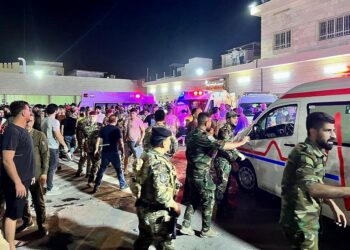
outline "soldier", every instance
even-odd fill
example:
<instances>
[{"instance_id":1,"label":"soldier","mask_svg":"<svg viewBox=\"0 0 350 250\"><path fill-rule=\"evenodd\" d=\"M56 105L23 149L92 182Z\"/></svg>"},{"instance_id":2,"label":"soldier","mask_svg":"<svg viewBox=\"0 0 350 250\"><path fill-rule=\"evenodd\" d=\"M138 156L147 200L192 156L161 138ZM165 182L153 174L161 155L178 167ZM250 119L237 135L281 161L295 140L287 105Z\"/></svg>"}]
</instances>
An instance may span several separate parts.
<instances>
[{"instance_id":1,"label":"soldier","mask_svg":"<svg viewBox=\"0 0 350 250\"><path fill-rule=\"evenodd\" d=\"M84 151L84 145L86 138L85 134L84 133L84 129L89 123L91 118L88 116L85 117L85 114L86 110L84 107L80 108L80 119L78 119L76 130L77 141L78 143L78 147L80 154L80 159L78 165L78 169L75 175L76 177L80 177L82 173L85 162L87 162L87 166L86 173L85 177L87 178L89 176L91 165L91 161L90 159Z\"/></svg>"},{"instance_id":2,"label":"soldier","mask_svg":"<svg viewBox=\"0 0 350 250\"><path fill-rule=\"evenodd\" d=\"M327 114L322 112L315 112L308 115L306 120L307 136L305 142L298 144L288 156L287 164L283 174L282 183L282 203L281 208L280 223L285 234L293 249L318 249L318 232L320 227L319 220L322 204L325 203L330 207L338 226L346 227L347 221L344 214L332 199L350 197L350 187L339 187L327 185L322 182L325 175L325 163L327 160L327 155L324 151L331 150L336 139L334 122L334 118Z\"/></svg>"},{"instance_id":3,"label":"soldier","mask_svg":"<svg viewBox=\"0 0 350 250\"><path fill-rule=\"evenodd\" d=\"M224 150L232 150L244 144L249 141L249 137L245 137L241 142L230 142L218 141L208 134L211 128L211 123L210 114L201 112L198 117L198 127L188 134L186 140L186 156L187 160L186 183L184 196L188 196L187 206L182 225L181 234L194 235L194 231L191 227L191 220L195 210L200 206L202 209L202 228L200 236L203 237L214 237L218 235L215 231L211 229L211 220L214 203L215 193L215 185L210 175L210 168L212 157L212 152L219 149Z\"/></svg>"},{"instance_id":4,"label":"soldier","mask_svg":"<svg viewBox=\"0 0 350 250\"><path fill-rule=\"evenodd\" d=\"M155 122L156 122L154 126L150 126L146 129L145 134L144 140L143 142L144 146L144 150L147 152L152 149L151 142L150 144L150 139L152 135L152 128L155 127L163 127L169 130L170 132L170 128L165 124L165 112L162 110L157 110L155 113ZM166 154L170 156L174 155L178 147L178 142L174 135L172 133L171 138L171 148L169 152L169 153Z\"/></svg>"},{"instance_id":5,"label":"soldier","mask_svg":"<svg viewBox=\"0 0 350 250\"><path fill-rule=\"evenodd\" d=\"M147 250L152 243L158 249L175 249L174 242L171 235L176 226L176 217L180 215L180 206L175 200L175 198L178 188L175 168L164 154L170 150L170 138L172 134L169 130L161 127L156 127L152 129L151 144L153 149L143 154L143 164L138 175L138 183L141 188L140 195L136 203L138 219L139 219L139 236L134 245L134 249L143 250Z\"/></svg>"},{"instance_id":6,"label":"soldier","mask_svg":"<svg viewBox=\"0 0 350 250\"><path fill-rule=\"evenodd\" d=\"M214 169L216 173L217 188L216 189L216 197L217 201L221 201L223 199L225 191L227 186L228 180L231 170L231 164L239 157L241 161L245 159L244 155L240 153L237 149L228 151L220 150L219 149L216 157L214 161ZM227 142L234 142L234 130L237 124L239 115L236 112L232 111L227 113L226 114L226 122L223 127L220 128L218 132L218 139Z\"/></svg>"},{"instance_id":7,"label":"soldier","mask_svg":"<svg viewBox=\"0 0 350 250\"><path fill-rule=\"evenodd\" d=\"M83 129L83 132L86 139L84 143L83 155L86 155L90 161L92 166L88 174L88 186L91 187L93 182L94 182L96 175L96 173L100 165L100 156L99 152L95 154L96 144L99 134L99 127L97 123L97 114L94 110L89 113L90 118L88 122L86 123Z\"/></svg>"},{"instance_id":8,"label":"soldier","mask_svg":"<svg viewBox=\"0 0 350 250\"><path fill-rule=\"evenodd\" d=\"M48 232L44 224L46 220L46 214L45 203L44 198L43 187L46 182L47 178L47 173L49 165L49 155L48 142L46 137L44 133L33 128L35 117L34 119L34 114L31 114L30 120L27 124L26 128L33 140L34 152L35 174L35 183L30 186L30 191L32 198L36 214L36 218L38 229L39 234L44 237ZM27 199L24 210L24 214L22 218L23 222L21 226L17 228L16 233L20 232L34 225L30 211L28 199Z\"/></svg>"}]
</instances>

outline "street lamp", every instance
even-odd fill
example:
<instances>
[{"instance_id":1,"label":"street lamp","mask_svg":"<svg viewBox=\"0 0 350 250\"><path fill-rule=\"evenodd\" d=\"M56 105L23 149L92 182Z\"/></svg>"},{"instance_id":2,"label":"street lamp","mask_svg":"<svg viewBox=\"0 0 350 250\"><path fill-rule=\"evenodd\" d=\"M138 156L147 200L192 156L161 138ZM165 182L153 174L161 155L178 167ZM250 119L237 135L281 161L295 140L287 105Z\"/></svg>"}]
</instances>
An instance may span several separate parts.
<instances>
[{"instance_id":1,"label":"street lamp","mask_svg":"<svg viewBox=\"0 0 350 250\"><path fill-rule=\"evenodd\" d=\"M22 73L25 74L26 72L26 60L24 58L20 57L18 57L18 60L22 62Z\"/></svg>"},{"instance_id":2,"label":"street lamp","mask_svg":"<svg viewBox=\"0 0 350 250\"><path fill-rule=\"evenodd\" d=\"M258 12L257 8L257 4L258 3L254 2L253 3L249 5L250 14L253 16L254 15Z\"/></svg>"},{"instance_id":3,"label":"street lamp","mask_svg":"<svg viewBox=\"0 0 350 250\"><path fill-rule=\"evenodd\" d=\"M197 70L196 68L196 73L198 76L202 76L204 74L204 70L202 68L198 68Z\"/></svg>"},{"instance_id":4,"label":"street lamp","mask_svg":"<svg viewBox=\"0 0 350 250\"><path fill-rule=\"evenodd\" d=\"M43 78L44 72L43 70L37 70L33 72L36 77L40 79Z\"/></svg>"}]
</instances>

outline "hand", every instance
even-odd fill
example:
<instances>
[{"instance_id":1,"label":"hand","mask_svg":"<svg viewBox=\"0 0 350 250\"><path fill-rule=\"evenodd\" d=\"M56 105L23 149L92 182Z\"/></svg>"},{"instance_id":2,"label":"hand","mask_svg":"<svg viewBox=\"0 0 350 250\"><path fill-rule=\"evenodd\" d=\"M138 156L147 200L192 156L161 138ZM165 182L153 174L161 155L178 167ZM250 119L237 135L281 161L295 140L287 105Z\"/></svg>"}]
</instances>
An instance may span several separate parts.
<instances>
[{"instance_id":1,"label":"hand","mask_svg":"<svg viewBox=\"0 0 350 250\"><path fill-rule=\"evenodd\" d=\"M241 141L243 144L243 145L248 142L250 141L250 137L249 136L245 136Z\"/></svg>"},{"instance_id":2,"label":"hand","mask_svg":"<svg viewBox=\"0 0 350 250\"><path fill-rule=\"evenodd\" d=\"M33 177L31 181L31 185L35 184L35 177Z\"/></svg>"},{"instance_id":3,"label":"hand","mask_svg":"<svg viewBox=\"0 0 350 250\"><path fill-rule=\"evenodd\" d=\"M42 186L44 186L47 180L47 176L48 175L44 174L40 176L40 180L39 180Z\"/></svg>"},{"instance_id":4,"label":"hand","mask_svg":"<svg viewBox=\"0 0 350 250\"><path fill-rule=\"evenodd\" d=\"M121 151L120 156L121 159L124 159L125 155L123 151Z\"/></svg>"},{"instance_id":5,"label":"hand","mask_svg":"<svg viewBox=\"0 0 350 250\"><path fill-rule=\"evenodd\" d=\"M25 186L20 182L16 184L15 185L16 193L16 197L19 198L23 198L27 196L27 192Z\"/></svg>"},{"instance_id":6,"label":"hand","mask_svg":"<svg viewBox=\"0 0 350 250\"><path fill-rule=\"evenodd\" d=\"M69 151L68 147L66 146L64 146L64 153L68 153Z\"/></svg>"},{"instance_id":7,"label":"hand","mask_svg":"<svg viewBox=\"0 0 350 250\"><path fill-rule=\"evenodd\" d=\"M87 155L87 154L84 150L82 153L83 158L84 157L88 156Z\"/></svg>"},{"instance_id":8,"label":"hand","mask_svg":"<svg viewBox=\"0 0 350 250\"><path fill-rule=\"evenodd\" d=\"M347 225L347 220L345 215L340 209L338 206L335 206L333 212L336 225L340 227L344 227L344 229Z\"/></svg>"},{"instance_id":9,"label":"hand","mask_svg":"<svg viewBox=\"0 0 350 250\"><path fill-rule=\"evenodd\" d=\"M97 148L94 152L95 157L99 152Z\"/></svg>"},{"instance_id":10,"label":"hand","mask_svg":"<svg viewBox=\"0 0 350 250\"><path fill-rule=\"evenodd\" d=\"M239 152L238 155L238 156L240 159L240 161L244 161L246 159L245 155Z\"/></svg>"},{"instance_id":11,"label":"hand","mask_svg":"<svg viewBox=\"0 0 350 250\"><path fill-rule=\"evenodd\" d=\"M180 207L179 203L175 202L175 204L173 208L178 218L181 214L181 205Z\"/></svg>"}]
</instances>

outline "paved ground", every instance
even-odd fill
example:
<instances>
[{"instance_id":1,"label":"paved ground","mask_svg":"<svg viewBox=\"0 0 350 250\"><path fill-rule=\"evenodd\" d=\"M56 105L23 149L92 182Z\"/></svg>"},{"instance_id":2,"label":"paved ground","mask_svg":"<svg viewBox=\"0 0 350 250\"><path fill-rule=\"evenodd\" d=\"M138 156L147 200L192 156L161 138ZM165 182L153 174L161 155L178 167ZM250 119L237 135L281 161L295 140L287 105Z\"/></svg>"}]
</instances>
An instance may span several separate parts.
<instances>
[{"instance_id":1,"label":"paved ground","mask_svg":"<svg viewBox=\"0 0 350 250\"><path fill-rule=\"evenodd\" d=\"M18 239L28 243L19 249L132 249L132 243L136 239L138 232L137 228L138 224L134 206L135 201L130 192L122 192L118 190L118 183L112 168L108 169L99 193L93 195L89 193L93 190L86 186L86 179L83 177L77 178L73 177L77 167L75 162L62 162L63 168L57 172L54 183L62 190L62 194L53 196L46 197L48 223L50 231L50 235L40 240L35 234L35 227L27 230L18 235ZM214 227L221 233L220 237L213 239L203 239L198 237L178 236L176 243L176 249L256 249L255 247L241 240L237 237L216 226ZM196 214L193 223L194 230L200 231L201 226L200 214ZM173 160L182 162L181 166L184 166L183 158L185 154L181 153ZM183 167L179 167L179 178L184 179L184 171ZM181 224L182 216L177 223Z\"/></svg>"},{"instance_id":2,"label":"paved ground","mask_svg":"<svg viewBox=\"0 0 350 250\"><path fill-rule=\"evenodd\" d=\"M63 169L57 172L55 183L62 191L61 195L47 197L46 202L50 235L42 239L38 239L34 232L35 227L18 235L19 239L28 242L26 246L19 249L55 249L59 250L70 249L132 249L132 244L138 235L137 224L138 224L134 206L135 201L130 192L122 192L118 190L118 183L112 168L108 169L100 192L94 195L90 194L93 188L88 188L84 177L77 178L73 177L77 167L76 163L70 162L62 162ZM230 206L224 210L215 210L214 227L220 232L220 237L212 239L203 239L198 237L178 236L176 243L176 249L263 249L277 250L288 249L288 246L279 227L278 222L280 207L280 198L262 191L250 194L239 191L234 178L231 178L232 184L229 188L228 201ZM323 233L320 238L320 250L349 249L343 240L350 236L350 228L344 229L337 228L331 220L323 218ZM185 177L185 164L184 151L180 151L173 159L177 167L178 178L183 182ZM200 214L196 214L193 223L194 230L200 231L201 226ZM179 225L182 221L182 217L179 217Z\"/></svg>"}]
</instances>

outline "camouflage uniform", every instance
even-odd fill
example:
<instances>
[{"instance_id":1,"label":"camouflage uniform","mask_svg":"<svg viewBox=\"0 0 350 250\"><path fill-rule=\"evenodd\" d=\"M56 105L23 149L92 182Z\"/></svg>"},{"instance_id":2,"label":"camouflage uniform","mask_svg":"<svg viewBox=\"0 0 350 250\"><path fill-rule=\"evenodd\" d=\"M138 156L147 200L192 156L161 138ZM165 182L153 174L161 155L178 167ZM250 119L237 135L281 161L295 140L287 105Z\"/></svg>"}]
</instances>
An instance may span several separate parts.
<instances>
[{"instance_id":1,"label":"camouflage uniform","mask_svg":"<svg viewBox=\"0 0 350 250\"><path fill-rule=\"evenodd\" d=\"M232 162L236 160L238 157L239 152L235 149L229 151L219 150L214 161L214 170L215 176L214 180L215 180L217 186L216 193L216 197L219 201L223 199L224 194L226 190L229 177L231 170L231 166ZM233 142L234 136L234 126L228 123L227 122L224 126L219 129L218 135L218 139L227 142Z\"/></svg>"},{"instance_id":2,"label":"camouflage uniform","mask_svg":"<svg viewBox=\"0 0 350 250\"><path fill-rule=\"evenodd\" d=\"M78 169L77 174L79 174L83 171L83 167L86 161L87 161L87 166L86 175L87 177L90 172L91 165L91 161L90 159L87 155L83 155L84 151L84 144L87 137L84 132L86 126L88 126L89 122L89 118L87 117L80 119L77 124L76 133L78 145L78 147L80 154L80 159L78 165Z\"/></svg>"},{"instance_id":3,"label":"camouflage uniform","mask_svg":"<svg viewBox=\"0 0 350 250\"><path fill-rule=\"evenodd\" d=\"M87 138L84 145L85 151L87 154L88 158L91 162L92 165L89 173L88 174L88 182L90 183L94 182L95 178L101 162L100 154L96 155L94 155L94 154L96 147L96 143L99 136L99 126L96 124L90 124L84 128L84 132Z\"/></svg>"},{"instance_id":4,"label":"camouflage uniform","mask_svg":"<svg viewBox=\"0 0 350 250\"><path fill-rule=\"evenodd\" d=\"M179 187L176 175L175 167L171 164L166 156L160 154L153 150L150 151L142 155L142 159L143 163L141 168L139 168L135 180L138 185L138 199L136 203L138 219L139 219L139 236L134 245L134 249L142 250L143 249L147 250L152 243L157 249L175 249L174 241L171 237L171 233L173 229L171 210L170 207L172 207Z\"/></svg>"},{"instance_id":5,"label":"camouflage uniform","mask_svg":"<svg viewBox=\"0 0 350 250\"><path fill-rule=\"evenodd\" d=\"M144 151L148 152L149 151L152 149L151 142L150 144L150 139L152 135L152 128L155 127L163 127L171 131L169 127L167 125L163 125L157 124L156 125L147 127L147 129L146 129L143 143ZM171 156L175 154L178 148L178 142L175 136L173 134L170 139L171 139L171 144L170 151L168 156Z\"/></svg>"},{"instance_id":6,"label":"camouflage uniform","mask_svg":"<svg viewBox=\"0 0 350 250\"><path fill-rule=\"evenodd\" d=\"M311 143L307 138L304 143L299 143L292 151L289 155L286 167L283 174L282 183L282 203L281 208L280 223L288 240L291 244L293 249L318 249L318 244L319 218L323 201L321 198L314 198L310 196L309 191L310 186L314 183L323 183L323 179L325 175L325 162L327 155Z\"/></svg>"},{"instance_id":7,"label":"camouflage uniform","mask_svg":"<svg viewBox=\"0 0 350 250\"><path fill-rule=\"evenodd\" d=\"M211 136L206 132L198 128L195 129L186 136L186 154L187 162L186 179L184 195L184 199L187 206L182 226L188 229L191 225L191 220L195 210L200 206L202 209L202 231L207 232L210 228L213 208L215 200L215 191L216 187L210 174L210 169L213 151L223 148L224 142L218 141Z\"/></svg>"}]
</instances>

